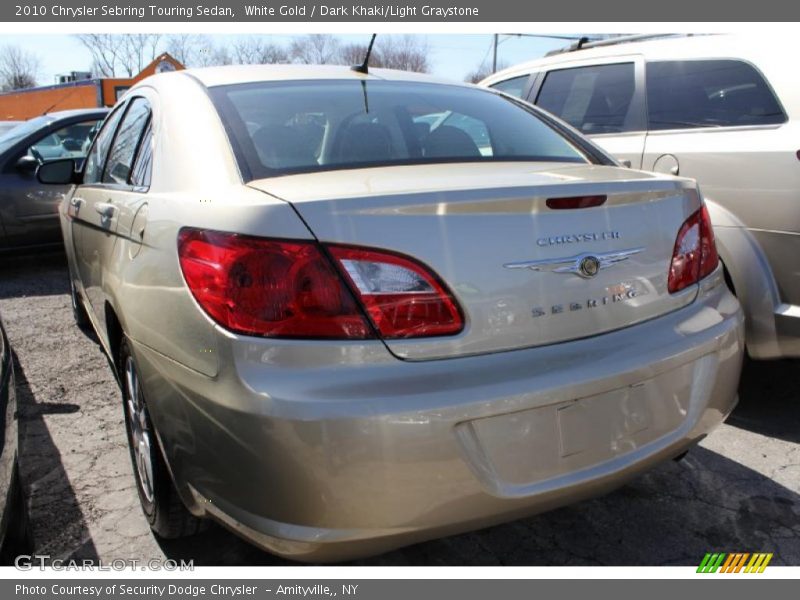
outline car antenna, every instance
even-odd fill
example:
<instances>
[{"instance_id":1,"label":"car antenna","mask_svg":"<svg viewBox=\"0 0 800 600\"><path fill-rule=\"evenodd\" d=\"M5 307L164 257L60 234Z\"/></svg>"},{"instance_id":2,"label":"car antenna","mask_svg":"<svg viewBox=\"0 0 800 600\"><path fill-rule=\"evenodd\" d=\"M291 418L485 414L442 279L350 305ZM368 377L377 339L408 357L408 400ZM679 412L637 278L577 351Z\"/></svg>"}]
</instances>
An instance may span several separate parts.
<instances>
[{"instance_id":1,"label":"car antenna","mask_svg":"<svg viewBox=\"0 0 800 600\"><path fill-rule=\"evenodd\" d=\"M47 108L40 116L46 115L54 108L59 104L65 100L73 95L77 88L73 88L71 91L64 96L60 98L54 103Z\"/></svg>"},{"instance_id":2,"label":"car antenna","mask_svg":"<svg viewBox=\"0 0 800 600\"><path fill-rule=\"evenodd\" d=\"M353 65L351 68L353 71L365 74L369 74L369 61L377 34L373 34L367 49L365 57L363 63L360 65Z\"/></svg>"}]
</instances>

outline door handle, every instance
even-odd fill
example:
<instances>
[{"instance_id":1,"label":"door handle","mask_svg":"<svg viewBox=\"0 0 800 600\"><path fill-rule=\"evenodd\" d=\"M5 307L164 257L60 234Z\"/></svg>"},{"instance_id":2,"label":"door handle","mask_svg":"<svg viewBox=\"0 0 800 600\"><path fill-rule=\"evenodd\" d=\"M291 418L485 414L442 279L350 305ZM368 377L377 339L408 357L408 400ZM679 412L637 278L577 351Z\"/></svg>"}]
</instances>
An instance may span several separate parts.
<instances>
[{"instance_id":1,"label":"door handle","mask_svg":"<svg viewBox=\"0 0 800 600\"><path fill-rule=\"evenodd\" d=\"M107 203L96 203L95 208L96 212L100 214L104 219L109 219L113 217L116 208L113 204Z\"/></svg>"},{"instance_id":2,"label":"door handle","mask_svg":"<svg viewBox=\"0 0 800 600\"><path fill-rule=\"evenodd\" d=\"M73 218L77 217L81 208L84 203L83 199L79 197L72 197L67 208L67 213L69 217Z\"/></svg>"}]
</instances>

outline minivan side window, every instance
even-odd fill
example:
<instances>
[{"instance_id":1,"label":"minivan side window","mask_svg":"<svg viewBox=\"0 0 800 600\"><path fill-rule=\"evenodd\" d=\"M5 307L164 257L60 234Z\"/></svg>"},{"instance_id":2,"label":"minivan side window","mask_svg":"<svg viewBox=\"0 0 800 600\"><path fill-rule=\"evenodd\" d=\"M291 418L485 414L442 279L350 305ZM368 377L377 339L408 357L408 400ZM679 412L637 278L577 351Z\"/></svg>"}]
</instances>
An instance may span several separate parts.
<instances>
[{"instance_id":1,"label":"minivan side window","mask_svg":"<svg viewBox=\"0 0 800 600\"><path fill-rule=\"evenodd\" d=\"M106 119L101 129L97 135L86 159L83 180L83 184L93 184L100 183L105 163L109 148L118 124L125 111L125 106L120 106Z\"/></svg>"},{"instance_id":2,"label":"minivan side window","mask_svg":"<svg viewBox=\"0 0 800 600\"><path fill-rule=\"evenodd\" d=\"M580 67L551 71L546 75L536 101L538 106L552 113L586 134L618 133L626 130L626 122L634 94L635 84L634 63L615 64Z\"/></svg>"},{"instance_id":3,"label":"minivan side window","mask_svg":"<svg viewBox=\"0 0 800 600\"><path fill-rule=\"evenodd\" d=\"M646 67L646 78L649 130L655 130L774 124L783 123L786 119L778 101L763 78L755 68L742 61L726 59L722 60L699 60L647 62Z\"/></svg>"},{"instance_id":4,"label":"minivan side window","mask_svg":"<svg viewBox=\"0 0 800 600\"><path fill-rule=\"evenodd\" d=\"M505 80L494 84L490 86L492 88L518 98L522 98L529 79L529 75L525 75Z\"/></svg>"},{"instance_id":5,"label":"minivan side window","mask_svg":"<svg viewBox=\"0 0 800 600\"><path fill-rule=\"evenodd\" d=\"M134 158L144 131L150 116L150 110L149 103L143 98L139 97L131 100L129 107L119 127L113 142L103 174L102 183L121 185L127 185L130 180Z\"/></svg>"}]
</instances>

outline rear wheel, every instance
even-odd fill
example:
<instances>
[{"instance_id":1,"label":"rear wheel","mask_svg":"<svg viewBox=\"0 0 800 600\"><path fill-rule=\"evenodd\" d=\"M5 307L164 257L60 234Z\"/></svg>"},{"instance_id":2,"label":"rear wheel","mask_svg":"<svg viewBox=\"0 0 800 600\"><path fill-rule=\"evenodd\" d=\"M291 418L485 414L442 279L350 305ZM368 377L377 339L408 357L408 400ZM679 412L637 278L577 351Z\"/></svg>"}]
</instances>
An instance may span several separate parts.
<instances>
[{"instance_id":1,"label":"rear wheel","mask_svg":"<svg viewBox=\"0 0 800 600\"><path fill-rule=\"evenodd\" d=\"M148 411L138 371L127 339L122 340L119 355L125 419L131 459L142 509L153 531L163 538L178 538L198 533L205 524L203 520L193 516L183 504L171 480Z\"/></svg>"},{"instance_id":2,"label":"rear wheel","mask_svg":"<svg viewBox=\"0 0 800 600\"><path fill-rule=\"evenodd\" d=\"M19 469L15 468L8 500L8 513L6 517L7 529L0 555L0 565L12 565L17 555L32 554L34 549L33 537L24 494L19 474Z\"/></svg>"}]
</instances>

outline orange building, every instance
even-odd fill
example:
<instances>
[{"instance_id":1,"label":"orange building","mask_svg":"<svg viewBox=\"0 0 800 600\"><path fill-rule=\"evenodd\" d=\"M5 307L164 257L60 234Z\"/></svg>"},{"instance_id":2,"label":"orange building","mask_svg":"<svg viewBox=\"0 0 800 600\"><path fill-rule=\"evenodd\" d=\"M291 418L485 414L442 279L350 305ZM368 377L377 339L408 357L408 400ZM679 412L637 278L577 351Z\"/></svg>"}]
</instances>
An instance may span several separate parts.
<instances>
[{"instance_id":1,"label":"orange building","mask_svg":"<svg viewBox=\"0 0 800 600\"><path fill-rule=\"evenodd\" d=\"M149 75L168 70L180 70L185 67L166 52L157 57L138 74L132 78L105 78L89 79L54 85L0 93L0 120L24 120L47 113L56 111L83 108L112 107L122 94L136 83Z\"/></svg>"}]
</instances>

